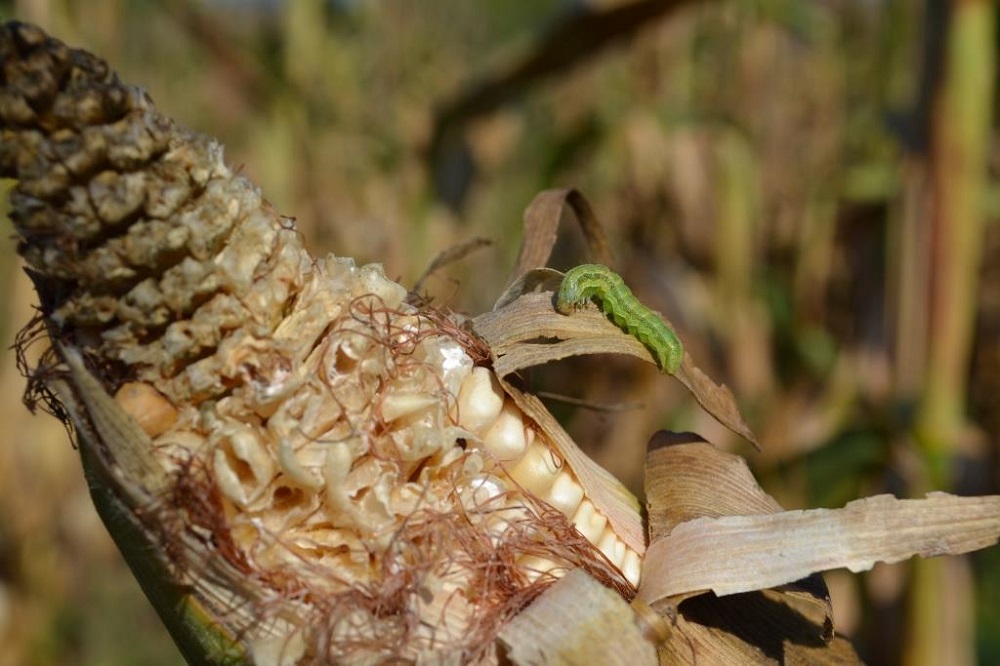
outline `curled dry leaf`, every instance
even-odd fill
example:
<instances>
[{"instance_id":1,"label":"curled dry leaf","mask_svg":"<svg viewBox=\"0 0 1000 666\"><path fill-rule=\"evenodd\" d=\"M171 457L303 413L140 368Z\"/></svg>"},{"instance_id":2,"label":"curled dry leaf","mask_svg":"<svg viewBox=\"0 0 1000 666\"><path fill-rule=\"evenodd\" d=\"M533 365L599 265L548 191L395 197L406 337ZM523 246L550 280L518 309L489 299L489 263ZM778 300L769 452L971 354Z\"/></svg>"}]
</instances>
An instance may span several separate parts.
<instances>
[{"instance_id":1,"label":"curled dry leaf","mask_svg":"<svg viewBox=\"0 0 1000 666\"><path fill-rule=\"evenodd\" d=\"M562 273L542 267L548 262L556 241L560 220L566 207L573 211L595 261L613 267L611 250L601 224L585 196L575 189L552 189L537 194L524 213L524 235L517 262L506 289L495 305L493 311L479 316L473 322L474 331L490 346L496 372L502 377L524 368L578 355L607 353L630 354L650 363L657 364L647 348L634 337L624 333L597 312L584 310L569 318L555 312L554 297L560 286ZM741 415L732 392L725 385L717 385L697 367L686 352L681 366L673 375L688 389L703 408L725 426L748 441L756 448L760 448L755 436ZM670 321L659 315L672 328Z\"/></svg>"},{"instance_id":2,"label":"curled dry leaf","mask_svg":"<svg viewBox=\"0 0 1000 666\"><path fill-rule=\"evenodd\" d=\"M839 663L856 659L845 642L833 639L829 598L818 572L836 568L866 570L876 562L896 562L910 557L960 554L995 544L1000 536L1000 497L958 497L936 492L921 500L900 500L886 495L854 501L841 510L785 511L757 485L743 458L719 451L696 436L662 432L653 438L647 460L646 481L650 537L638 599L677 616L677 630L664 649L681 662L692 662L692 657L739 661L769 659Z\"/></svg>"},{"instance_id":3,"label":"curled dry leaf","mask_svg":"<svg viewBox=\"0 0 1000 666\"><path fill-rule=\"evenodd\" d=\"M426 280L444 267L459 261L481 249L491 246L493 242L489 239L480 237L474 237L444 250L437 255L414 283L412 290L413 294L420 294Z\"/></svg>"},{"instance_id":4,"label":"curled dry leaf","mask_svg":"<svg viewBox=\"0 0 1000 666\"><path fill-rule=\"evenodd\" d=\"M560 220L566 207L572 210L596 261L606 265L613 265L611 249L602 227L587 198L575 188L546 190L536 195L524 213L524 233L516 265L508 282L510 286L529 272L547 264L557 239Z\"/></svg>"},{"instance_id":5,"label":"curled dry leaf","mask_svg":"<svg viewBox=\"0 0 1000 666\"><path fill-rule=\"evenodd\" d=\"M592 354L627 354L656 365L656 360L642 343L634 337L625 333L596 309L584 309L566 317L554 309L554 291L549 290L555 281L549 272L541 273L534 272L526 274L512 285L513 289L546 289L540 292L517 295L510 288L498 302L498 308L473 319L473 329L490 347L496 372L502 377L522 369L574 356ZM756 438L740 413L732 392L725 386L716 384L696 366L689 354L685 353L682 365L674 375L691 393L704 409L725 426L759 448Z\"/></svg>"},{"instance_id":6,"label":"curled dry leaf","mask_svg":"<svg viewBox=\"0 0 1000 666\"><path fill-rule=\"evenodd\" d=\"M791 580L778 591L754 587L750 593L721 598L698 589L670 596L659 594L659 578L668 567L662 550L647 562L649 576L643 579L638 598L674 618L676 630L662 648L677 663L692 663L707 658L709 663L788 661L799 659L817 663L850 663L858 661L847 641L833 640L832 609L828 592L822 578L809 572L799 580ZM705 517L776 514L783 510L779 504L759 487L742 457L720 451L694 434L660 431L651 439L646 470L646 488L650 544L663 544L678 527ZM753 570L748 568L744 574L751 578Z\"/></svg>"},{"instance_id":7,"label":"curled dry leaf","mask_svg":"<svg viewBox=\"0 0 1000 666\"><path fill-rule=\"evenodd\" d=\"M928 557L963 554L995 544L1000 536L1000 497L960 497L934 492L924 499L900 500L887 494L853 501L840 510L789 511L767 515L747 515L697 519L678 526L669 536L649 547L647 566L656 561L656 568L647 568L649 585L640 596L648 601L708 590L723 595L778 586L820 571L843 568L856 572L870 569L877 562L893 563L916 556Z\"/></svg>"}]
</instances>

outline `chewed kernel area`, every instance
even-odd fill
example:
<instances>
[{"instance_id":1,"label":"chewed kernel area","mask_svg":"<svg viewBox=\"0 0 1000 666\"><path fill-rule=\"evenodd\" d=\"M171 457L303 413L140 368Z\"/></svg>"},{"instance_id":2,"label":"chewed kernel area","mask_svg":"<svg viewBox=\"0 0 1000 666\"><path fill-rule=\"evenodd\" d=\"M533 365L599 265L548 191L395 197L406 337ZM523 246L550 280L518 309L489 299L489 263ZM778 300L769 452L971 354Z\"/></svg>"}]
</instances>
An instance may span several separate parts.
<instances>
[{"instance_id":1,"label":"chewed kernel area","mask_svg":"<svg viewBox=\"0 0 1000 666\"><path fill-rule=\"evenodd\" d=\"M498 594L480 572L502 570L505 594L532 586L546 574L557 575L577 565L607 572L605 580L638 582L638 563L591 504L568 466L552 453L486 368L475 367L460 338L404 302L405 293L373 267L356 267L350 260L331 259L316 264L317 274L306 281L296 307L277 327L278 341L233 336L215 362L240 381L223 397L180 408L173 427L153 440L168 460L200 459L222 501L226 532L236 550L256 569L283 580L291 571L306 571L314 599L326 599L342 611L345 603L387 603L350 592L353 588L380 591L403 585L418 598L427 576L450 580L447 594L416 606L425 640L449 645L463 640L475 605L472 600ZM309 313L314 338L281 340L282 333L303 332L301 310ZM144 387L138 393L152 405L160 400ZM594 547L604 554L611 566L595 557ZM545 502L563 516L540 508ZM405 584L387 577L407 577Z\"/></svg>"},{"instance_id":2,"label":"chewed kernel area","mask_svg":"<svg viewBox=\"0 0 1000 666\"><path fill-rule=\"evenodd\" d=\"M571 474L490 380L489 370L474 369L470 351L482 351L446 314L410 306L405 288L386 278L379 265L358 266L348 257L310 257L292 220L278 215L253 184L227 167L219 143L178 126L157 111L143 90L120 82L103 61L51 39L37 28L13 22L0 27L0 50L5 54L0 123L5 127L0 174L15 181L10 216L43 302L44 327L57 343L84 356L105 385L119 388L114 399L152 440L154 454L166 470L164 489L143 512L175 574L197 597L228 608L216 618L249 646L258 663L338 663L394 659L437 663L445 655L483 655L503 623L551 581L537 574L555 567L581 567L609 586L639 578L628 557ZM41 385L54 366L42 366L36 374ZM617 567L595 555L599 547Z\"/></svg>"}]
</instances>

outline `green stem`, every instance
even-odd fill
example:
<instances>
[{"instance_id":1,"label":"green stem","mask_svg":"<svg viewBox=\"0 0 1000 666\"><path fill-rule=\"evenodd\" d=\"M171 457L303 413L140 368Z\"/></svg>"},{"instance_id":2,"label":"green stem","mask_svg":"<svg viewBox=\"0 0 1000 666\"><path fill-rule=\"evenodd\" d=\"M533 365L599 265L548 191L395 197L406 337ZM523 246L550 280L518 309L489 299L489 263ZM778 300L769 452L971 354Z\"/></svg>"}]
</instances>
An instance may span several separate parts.
<instances>
[{"instance_id":1,"label":"green stem","mask_svg":"<svg viewBox=\"0 0 1000 666\"><path fill-rule=\"evenodd\" d=\"M983 205L987 175L987 153L990 143L995 66L994 51L994 30L995 10L992 2L984 0L957 0L953 3L943 84L935 107L933 149L933 188L935 207L933 218L928 363L917 423L917 435L931 461L934 485L947 485L948 480L944 462L964 426L966 395L984 231Z\"/></svg>"}]
</instances>

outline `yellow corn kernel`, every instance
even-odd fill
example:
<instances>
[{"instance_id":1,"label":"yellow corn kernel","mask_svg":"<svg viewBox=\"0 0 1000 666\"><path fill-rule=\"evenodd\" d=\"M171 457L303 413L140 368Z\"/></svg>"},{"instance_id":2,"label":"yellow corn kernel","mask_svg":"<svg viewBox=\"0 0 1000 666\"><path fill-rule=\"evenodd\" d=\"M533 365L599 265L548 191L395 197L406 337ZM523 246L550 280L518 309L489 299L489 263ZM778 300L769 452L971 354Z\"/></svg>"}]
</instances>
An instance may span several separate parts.
<instances>
[{"instance_id":1,"label":"yellow corn kernel","mask_svg":"<svg viewBox=\"0 0 1000 666\"><path fill-rule=\"evenodd\" d=\"M590 542L596 544L602 535L607 523L606 517L599 513L590 500L584 499L573 516L571 521L578 531Z\"/></svg>"},{"instance_id":2,"label":"yellow corn kernel","mask_svg":"<svg viewBox=\"0 0 1000 666\"><path fill-rule=\"evenodd\" d=\"M481 435L495 422L501 411L504 401L504 394L494 374L490 369L483 367L475 367L469 375L462 382L457 401L458 407L458 421L460 426L477 435Z\"/></svg>"},{"instance_id":3,"label":"yellow corn kernel","mask_svg":"<svg viewBox=\"0 0 1000 666\"><path fill-rule=\"evenodd\" d=\"M528 444L528 436L520 409L512 401L507 400L494 423L483 435L483 444L485 449L489 451L499 460L506 462L520 460L525 454Z\"/></svg>"},{"instance_id":4,"label":"yellow corn kernel","mask_svg":"<svg viewBox=\"0 0 1000 666\"><path fill-rule=\"evenodd\" d=\"M561 469L562 462L556 454L539 441L535 441L527 450L524 456L508 470L508 475L525 490L540 497L544 496L546 492L553 484Z\"/></svg>"},{"instance_id":5,"label":"yellow corn kernel","mask_svg":"<svg viewBox=\"0 0 1000 666\"><path fill-rule=\"evenodd\" d=\"M584 490L577 480L574 474L568 469L563 469L556 478L552 486L542 499L568 517L572 517L576 511L584 497Z\"/></svg>"}]
</instances>

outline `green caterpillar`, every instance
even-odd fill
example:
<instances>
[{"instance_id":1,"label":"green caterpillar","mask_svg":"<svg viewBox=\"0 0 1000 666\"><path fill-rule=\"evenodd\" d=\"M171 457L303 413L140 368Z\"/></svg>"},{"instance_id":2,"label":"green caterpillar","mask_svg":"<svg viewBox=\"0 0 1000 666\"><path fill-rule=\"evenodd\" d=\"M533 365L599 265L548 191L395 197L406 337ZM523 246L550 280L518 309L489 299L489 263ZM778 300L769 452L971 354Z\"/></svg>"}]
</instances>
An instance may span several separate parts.
<instances>
[{"instance_id":1,"label":"green caterpillar","mask_svg":"<svg viewBox=\"0 0 1000 666\"><path fill-rule=\"evenodd\" d=\"M592 299L597 300L602 311L612 319L616 325L643 343L653 355L662 371L673 374L680 368L684 354L683 345L674 332L658 315L636 299L621 277L605 266L596 264L585 264L574 267L566 273L557 296L556 309L565 315Z\"/></svg>"}]
</instances>

